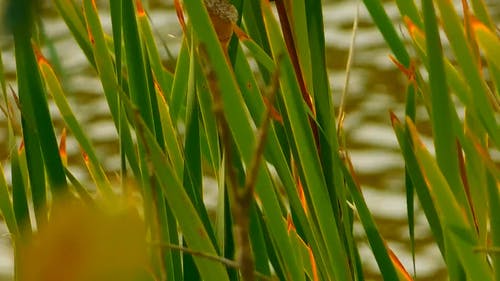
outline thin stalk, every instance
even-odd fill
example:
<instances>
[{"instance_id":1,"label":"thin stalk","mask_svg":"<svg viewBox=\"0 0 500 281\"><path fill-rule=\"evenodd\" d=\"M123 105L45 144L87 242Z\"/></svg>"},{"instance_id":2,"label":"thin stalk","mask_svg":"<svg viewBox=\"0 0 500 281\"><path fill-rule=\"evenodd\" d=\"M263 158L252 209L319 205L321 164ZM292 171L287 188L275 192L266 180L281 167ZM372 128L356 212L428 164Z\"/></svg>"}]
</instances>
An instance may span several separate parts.
<instances>
[{"instance_id":1,"label":"thin stalk","mask_svg":"<svg viewBox=\"0 0 500 281\"><path fill-rule=\"evenodd\" d=\"M188 248L177 245L172 244L168 244L160 242L151 242L151 245L166 248L177 251L200 257L218 262L228 267L236 269L240 269L240 266L238 262L233 260L222 257L212 255L205 253L207 252L198 251ZM277 278L270 277L264 274L257 271L252 272L258 280L267 281L276 281Z\"/></svg>"},{"instance_id":2,"label":"thin stalk","mask_svg":"<svg viewBox=\"0 0 500 281\"><path fill-rule=\"evenodd\" d=\"M237 250L237 262L241 270L241 276L244 281L255 281L254 268L255 266L249 238L249 211L253 197L253 185L254 179L247 179L243 192L238 183L236 171L232 163L233 159L232 153L233 148L229 125L224 115L224 107L217 80L214 72L206 61L208 57L201 44L200 49L200 57L205 60L203 65L203 70L207 78L212 95L214 107L213 111L219 126L219 132L223 149L225 156L225 161L226 175L231 205L231 211L233 215L235 224L233 228ZM258 161L254 158L251 163L252 170L256 170L253 178L256 178L256 174L258 170Z\"/></svg>"}]
</instances>

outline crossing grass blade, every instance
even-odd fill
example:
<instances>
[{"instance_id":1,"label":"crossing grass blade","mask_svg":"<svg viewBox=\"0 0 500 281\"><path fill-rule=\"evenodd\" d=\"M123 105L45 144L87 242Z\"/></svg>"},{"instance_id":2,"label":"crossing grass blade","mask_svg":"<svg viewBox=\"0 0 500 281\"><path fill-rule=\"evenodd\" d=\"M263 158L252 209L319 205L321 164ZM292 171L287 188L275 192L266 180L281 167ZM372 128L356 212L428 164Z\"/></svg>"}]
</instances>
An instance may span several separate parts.
<instances>
[{"instance_id":1,"label":"crossing grass blade","mask_svg":"<svg viewBox=\"0 0 500 281\"><path fill-rule=\"evenodd\" d=\"M122 81L120 79L123 76L119 75L122 69L122 32L121 28L122 24L122 19L121 15L122 7L122 0L109 0L110 8L112 26L113 41L115 60L115 64L116 74L119 80L120 85Z\"/></svg>"},{"instance_id":2,"label":"crossing grass blade","mask_svg":"<svg viewBox=\"0 0 500 281\"><path fill-rule=\"evenodd\" d=\"M122 8L124 45L126 66L128 74L129 93L132 101L136 104L140 111L143 118L150 129L154 129L153 113L149 86L148 80L146 74L146 69L145 56L138 28L136 13L136 8L133 1L124 1Z\"/></svg>"},{"instance_id":3,"label":"crossing grass blade","mask_svg":"<svg viewBox=\"0 0 500 281\"><path fill-rule=\"evenodd\" d=\"M184 36L182 43L181 48L178 55L174 78L172 88L171 93L170 91L167 100L169 102L172 121L176 124L180 115L181 109L183 107L186 100L186 94L188 90L188 84L193 83L193 79L189 79L189 75L194 71L194 64L192 67L189 59L190 51L187 44L187 40Z\"/></svg>"},{"instance_id":4,"label":"crossing grass blade","mask_svg":"<svg viewBox=\"0 0 500 281\"><path fill-rule=\"evenodd\" d=\"M461 263L468 278L478 278L482 280L494 280L493 275L486 259L482 258L481 254L474 252L474 248L478 244L477 237L470 222L467 217L463 215L463 208L455 197L451 188L438 167L437 161L432 157L420 140L412 121L407 119L411 136L414 144L416 156L421 170L426 180L430 185L431 197L435 204L438 215L439 213L440 222L443 227L446 251L452 251L458 254L458 259ZM455 268L450 270L457 270Z\"/></svg>"},{"instance_id":5,"label":"crossing grass blade","mask_svg":"<svg viewBox=\"0 0 500 281\"><path fill-rule=\"evenodd\" d=\"M489 208L488 213L491 220L491 248L498 248L500 245L500 220L498 216L497 217L496 212L500 207L500 200L498 195L499 193L497 184L500 180L498 179L495 180L491 174L487 179L488 188ZM500 278L500 270L497 269L500 267L500 257L494 253L491 255L492 261L492 265L494 269L494 279L497 280Z\"/></svg>"},{"instance_id":6,"label":"crossing grass blade","mask_svg":"<svg viewBox=\"0 0 500 281\"><path fill-rule=\"evenodd\" d=\"M215 73L224 104L229 106L224 106L224 112L230 128L244 162L248 164L251 161L255 139L249 120L248 114L235 81L226 60L220 59L224 57L222 50L210 21L201 1L184 2L187 13L191 19L194 30L197 31L203 30L203 32L197 32L196 35L199 41L198 46L206 54L210 67ZM276 250L280 252L279 258L284 260L283 265L286 270L286 275L293 280L301 280L303 276L300 269L296 265L296 257L291 254L291 243L281 216L280 208L274 190L269 188L272 184L268 172L261 168L256 185L256 193L262 204L263 211L267 216L269 230L277 246Z\"/></svg>"},{"instance_id":7,"label":"crossing grass blade","mask_svg":"<svg viewBox=\"0 0 500 281\"><path fill-rule=\"evenodd\" d=\"M19 162L20 155L22 150L13 149L11 152L11 161L12 169L11 167L12 187L12 205L14 213L16 224L18 225L19 235L18 239L24 242L28 242L32 235L32 226L30 218L28 203L27 187L21 173L21 168Z\"/></svg>"},{"instance_id":8,"label":"crossing grass blade","mask_svg":"<svg viewBox=\"0 0 500 281\"><path fill-rule=\"evenodd\" d=\"M11 28L14 38L17 73L19 84L19 97L21 106L21 110L25 118L23 122L23 128L30 126L34 135L30 136L38 139L33 141L38 144L43 156L43 166L35 167L29 167L38 169L45 168L51 185L50 187L54 197L55 196L67 194L67 184L61 159L59 154L52 121L49 113L46 95L37 66L37 60L31 45L31 37L34 18L31 12L33 8L33 3L25 3L17 2L10 8L19 10L18 16L23 18L12 18L11 24Z\"/></svg>"},{"instance_id":9,"label":"crossing grass blade","mask_svg":"<svg viewBox=\"0 0 500 281\"><path fill-rule=\"evenodd\" d=\"M157 88L157 94L158 106L162 128L164 135L166 153L170 156L170 159L178 177L182 179L183 171L183 166L184 158L178 138L176 138L177 132L174 125L172 118L171 120L170 108L165 98L165 94L160 90L162 89Z\"/></svg>"},{"instance_id":10,"label":"crossing grass blade","mask_svg":"<svg viewBox=\"0 0 500 281\"><path fill-rule=\"evenodd\" d=\"M85 26L85 21L82 13L81 13L73 0L65 1L67 0L55 0L54 3L57 9L77 42L87 57L89 62L94 66L94 55L92 51L91 43L87 35L87 29Z\"/></svg>"},{"instance_id":11,"label":"crossing grass blade","mask_svg":"<svg viewBox=\"0 0 500 281\"><path fill-rule=\"evenodd\" d=\"M473 90L477 91L474 101L477 110L480 115L482 124L485 127L496 146L500 145L500 128L494 116L492 105L489 100L491 93L479 70L476 59L469 44L464 32L464 27L460 24L460 19L455 8L451 2L439 0L435 3L439 9L443 22L448 23L442 26L449 39L450 45L461 68L464 78Z\"/></svg>"},{"instance_id":12,"label":"crossing grass blade","mask_svg":"<svg viewBox=\"0 0 500 281\"><path fill-rule=\"evenodd\" d=\"M10 191L9 193L8 185L5 178L4 171L3 167L0 165L1 170L0 171L0 210L7 226L9 231L14 238L20 237L20 235L18 227L18 223L16 219L12 199L12 195Z\"/></svg>"},{"instance_id":13,"label":"crossing grass blade","mask_svg":"<svg viewBox=\"0 0 500 281\"><path fill-rule=\"evenodd\" d=\"M209 157L206 157L209 159L214 173L217 174L221 167L221 157L220 144L218 136L217 124L214 115L212 114L213 104L208 89L202 85L199 85L198 89L198 94L196 95L200 108L201 120L203 128L204 129L202 133L204 133L206 141L206 145L208 148Z\"/></svg>"},{"instance_id":14,"label":"crossing grass blade","mask_svg":"<svg viewBox=\"0 0 500 281\"><path fill-rule=\"evenodd\" d=\"M2 215L6 225L13 238L16 239L21 236L20 234L13 206L12 193L9 189L5 176L3 167L0 162L0 212ZM14 136L12 122L9 109L9 102L7 96L6 82L4 73L4 69L2 55L0 51L0 86L1 86L4 104L2 108L4 114L7 120L9 136L10 146L12 150L14 144L12 140Z\"/></svg>"},{"instance_id":15,"label":"crossing grass blade","mask_svg":"<svg viewBox=\"0 0 500 281\"><path fill-rule=\"evenodd\" d=\"M330 260L326 264L336 261L336 266L331 265L336 277L341 280L348 280L351 278L345 252L345 246L341 243L339 233L336 224L330 223L336 220L333 213L332 205L328 203L328 193L322 170L314 141L313 134L308 119L308 115L298 86L290 59L286 52L285 46L271 11L270 6L264 5L263 10L267 30L274 58L279 58L280 76L280 83L282 95L286 108L286 113L288 117L292 128L291 137L295 143L294 145L297 150L301 167L307 167L308 171L304 171L305 182L307 186L306 190L311 198L311 204L314 215L317 218L322 239L323 246L327 249L328 257L323 257Z\"/></svg>"},{"instance_id":16,"label":"crossing grass blade","mask_svg":"<svg viewBox=\"0 0 500 281\"><path fill-rule=\"evenodd\" d=\"M404 65L405 67L409 67L410 63L410 57L408 52L405 47L403 42L400 37L397 33L394 25L385 11L380 0L363 0L364 3L376 25L394 54L398 61Z\"/></svg>"},{"instance_id":17,"label":"crossing grass blade","mask_svg":"<svg viewBox=\"0 0 500 281\"><path fill-rule=\"evenodd\" d=\"M126 117L121 107L117 92L120 91L119 79L113 68L113 61L107 47L105 37L98 15L96 6L89 1L84 1L84 13L87 26L89 39L92 44L91 47L95 57L95 64L106 98L117 132L119 132L120 142L123 151L127 157L130 166L136 178L140 175L138 158L134 148L131 134Z\"/></svg>"},{"instance_id":18,"label":"crossing grass blade","mask_svg":"<svg viewBox=\"0 0 500 281\"><path fill-rule=\"evenodd\" d=\"M313 81L313 69L311 56L312 56L310 45L311 41L309 37L307 12L311 12L306 7L306 1L284 1L291 27L291 31L296 42L295 41L300 68L305 81L306 86L308 87L308 91L313 98L315 93L313 89L314 82ZM317 12L314 16L319 16Z\"/></svg>"},{"instance_id":19,"label":"crossing grass blade","mask_svg":"<svg viewBox=\"0 0 500 281\"><path fill-rule=\"evenodd\" d=\"M137 13L139 28L144 41L145 51L147 54L153 75L154 82L155 86L160 88L162 93L170 93L172 87L173 79L173 75L169 72L163 67L162 63L153 34L152 29L146 14L142 7L138 7L138 15Z\"/></svg>"},{"instance_id":20,"label":"crossing grass blade","mask_svg":"<svg viewBox=\"0 0 500 281\"><path fill-rule=\"evenodd\" d=\"M500 41L499 37L482 23L476 21L472 24L475 31L479 43L482 49L484 50L487 57L497 68L500 68L500 54L496 51L500 46Z\"/></svg>"},{"instance_id":21,"label":"crossing grass blade","mask_svg":"<svg viewBox=\"0 0 500 281\"><path fill-rule=\"evenodd\" d=\"M444 253L444 244L441 224L440 224L437 212L429 192L429 187L420 171L416 157L415 157L411 143L411 139L408 134L405 128L393 113L391 113L391 119L394 130L403 154L409 175L413 184L420 203L426 216L434 236L434 238L442 254Z\"/></svg>"},{"instance_id":22,"label":"crossing grass blade","mask_svg":"<svg viewBox=\"0 0 500 281\"><path fill-rule=\"evenodd\" d=\"M431 113L431 120L433 124L433 130L435 149L437 161L450 186L454 188L454 193L458 201L462 206L466 206L466 200L463 185L459 177L459 167L456 155L457 148L455 142L456 137L453 132L451 117L452 112L451 100L446 83L446 77L444 69L442 47L437 25L434 7L432 1L423 1L424 22L427 39L427 50L429 65L429 81L431 93L430 94L432 104ZM470 215L470 211L466 209L467 214Z\"/></svg>"},{"instance_id":23,"label":"crossing grass blade","mask_svg":"<svg viewBox=\"0 0 500 281\"><path fill-rule=\"evenodd\" d=\"M396 0L396 3L402 17L407 17L415 24L420 28L423 28L423 23L422 18L417 8L416 4L414 0Z\"/></svg>"},{"instance_id":24,"label":"crossing grass blade","mask_svg":"<svg viewBox=\"0 0 500 281\"><path fill-rule=\"evenodd\" d=\"M81 147L92 163L93 170L93 174L95 177L97 186L104 196L108 197L112 196L111 186L93 146L71 109L57 77L48 61L40 54L38 61L43 80L46 84L47 88L59 109L67 127L71 130Z\"/></svg>"},{"instance_id":25,"label":"crossing grass blade","mask_svg":"<svg viewBox=\"0 0 500 281\"><path fill-rule=\"evenodd\" d=\"M316 253L323 251L322 256L326 255L325 249L318 246L319 237L317 232L308 219L299 197L295 182L284 152L287 148L282 147L282 142L280 142L276 128L276 126L271 126L269 132L267 145L265 151L265 157L275 168L286 190L289 203L293 214L296 219L295 223L304 233L312 247ZM259 92L259 87L248 63L243 54L243 50L240 49L236 55L235 66L234 66L236 78L242 92L243 97L254 122L258 123L262 118L266 107L271 105L265 103L265 90ZM272 88L278 81L272 81L277 79L278 71L273 65L270 84L267 88ZM323 267L325 260L318 258ZM326 266L324 270L328 270Z\"/></svg>"},{"instance_id":26,"label":"crossing grass blade","mask_svg":"<svg viewBox=\"0 0 500 281\"><path fill-rule=\"evenodd\" d=\"M7 89L5 75L3 60L2 56L2 52L0 50L0 86L2 91L2 95L4 100L5 105L4 105L6 110L8 105L7 94Z\"/></svg>"},{"instance_id":27,"label":"crossing grass blade","mask_svg":"<svg viewBox=\"0 0 500 281\"><path fill-rule=\"evenodd\" d=\"M353 171L349 171L345 164L340 161L340 157L338 155L335 160L336 164L341 166L343 170L348 188L360 220L362 224L373 252L376 253L375 258L376 260L384 280L398 280L399 278L388 251L384 242L377 228L359 188L352 177Z\"/></svg>"},{"instance_id":28,"label":"crossing grass blade","mask_svg":"<svg viewBox=\"0 0 500 281\"><path fill-rule=\"evenodd\" d=\"M198 213L192 203L191 200L184 190L180 179L176 177L170 164L166 161L167 157L162 151L155 138L140 117L135 113L138 125L139 135L146 148L146 155L154 166L154 172L165 195L165 197L179 224L189 247L194 250L200 251L207 254L217 255L215 249ZM195 262L202 277L207 280L228 280L227 272L223 266L219 263L202 258L194 257Z\"/></svg>"}]
</instances>

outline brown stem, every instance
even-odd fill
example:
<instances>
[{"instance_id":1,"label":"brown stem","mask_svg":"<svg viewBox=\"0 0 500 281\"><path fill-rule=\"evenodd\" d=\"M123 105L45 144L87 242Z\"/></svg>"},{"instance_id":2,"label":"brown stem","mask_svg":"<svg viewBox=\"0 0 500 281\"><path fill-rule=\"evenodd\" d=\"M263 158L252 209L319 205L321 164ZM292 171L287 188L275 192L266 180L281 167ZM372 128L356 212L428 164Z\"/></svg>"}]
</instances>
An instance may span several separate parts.
<instances>
[{"instance_id":1,"label":"brown stem","mask_svg":"<svg viewBox=\"0 0 500 281\"><path fill-rule=\"evenodd\" d=\"M240 266L238 262L222 257L211 255L204 252L198 251L188 248L173 244L166 243L159 241L151 242L152 245L172 250L176 250L182 252L195 256L218 262L226 266L231 268L240 269ZM271 281L277 280L276 278L270 277L263 274L257 271L252 272L257 278L258 280Z\"/></svg>"},{"instance_id":2,"label":"brown stem","mask_svg":"<svg viewBox=\"0 0 500 281\"><path fill-rule=\"evenodd\" d=\"M314 108L310 94L307 89L300 65L295 44L293 35L292 30L284 2L284 0L277 0L275 1L278 13L283 34L288 52L291 59L299 86L304 100L308 106L311 112L315 112ZM318 130L317 125L311 116L309 119L310 124L315 140L318 151L319 151L319 141Z\"/></svg>"},{"instance_id":3,"label":"brown stem","mask_svg":"<svg viewBox=\"0 0 500 281\"><path fill-rule=\"evenodd\" d=\"M206 76L210 90L213 96L214 114L218 123L219 132L225 157L226 176L231 206L231 211L233 215L235 223L233 230L235 238L237 252L236 257L241 273L242 280L247 281L255 281L255 276L254 271L255 265L249 237L249 210L253 197L246 198L243 201L243 196L240 196L240 188L237 180L237 176L232 163L232 156L231 152L233 148L229 125L224 115L223 104L222 98L215 71L211 68L206 51L203 45L199 45L199 52L202 63L203 70Z\"/></svg>"}]
</instances>

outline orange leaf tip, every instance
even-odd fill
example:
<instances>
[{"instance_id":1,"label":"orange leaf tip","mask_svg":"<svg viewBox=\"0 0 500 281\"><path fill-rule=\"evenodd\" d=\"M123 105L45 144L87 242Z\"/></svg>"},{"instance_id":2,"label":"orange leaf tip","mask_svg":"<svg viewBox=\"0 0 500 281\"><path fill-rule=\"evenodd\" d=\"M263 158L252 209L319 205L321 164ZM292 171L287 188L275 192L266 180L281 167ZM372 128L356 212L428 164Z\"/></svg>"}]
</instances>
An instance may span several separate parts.
<instances>
[{"instance_id":1,"label":"orange leaf tip","mask_svg":"<svg viewBox=\"0 0 500 281\"><path fill-rule=\"evenodd\" d=\"M180 0L174 0L174 5L176 12L176 14L182 29L185 34L186 28L186 26L184 17L182 9L182 4L181 6Z\"/></svg>"},{"instance_id":2,"label":"orange leaf tip","mask_svg":"<svg viewBox=\"0 0 500 281\"><path fill-rule=\"evenodd\" d=\"M24 140L21 140L21 141L20 145L18 149L18 153L21 153L24 149L25 145L24 144Z\"/></svg>"},{"instance_id":3,"label":"orange leaf tip","mask_svg":"<svg viewBox=\"0 0 500 281\"><path fill-rule=\"evenodd\" d=\"M313 281L319 281L319 278L317 270L316 262L314 256L314 254L310 246L308 244L307 248L309 253L309 257L312 269L313 277Z\"/></svg>"},{"instance_id":4,"label":"orange leaf tip","mask_svg":"<svg viewBox=\"0 0 500 281\"><path fill-rule=\"evenodd\" d=\"M412 60L410 61L410 65L407 67L398 61L394 56L390 55L389 56L390 60L394 63L407 78L410 83L414 84L416 83L415 64L414 60Z\"/></svg>"},{"instance_id":5,"label":"orange leaf tip","mask_svg":"<svg viewBox=\"0 0 500 281\"><path fill-rule=\"evenodd\" d=\"M33 44L32 46L37 60L37 62L39 65L44 64L50 64L47 59L46 59L37 45Z\"/></svg>"},{"instance_id":6,"label":"orange leaf tip","mask_svg":"<svg viewBox=\"0 0 500 281\"><path fill-rule=\"evenodd\" d=\"M63 130L61 134L59 149L59 151L61 158L63 160L63 164L67 162L67 149L66 142L67 132L66 128L63 128Z\"/></svg>"},{"instance_id":7,"label":"orange leaf tip","mask_svg":"<svg viewBox=\"0 0 500 281\"><path fill-rule=\"evenodd\" d=\"M289 233L292 230L296 231L295 230L295 226L294 226L292 218L290 214L288 214L287 219L287 229Z\"/></svg>"},{"instance_id":8,"label":"orange leaf tip","mask_svg":"<svg viewBox=\"0 0 500 281\"><path fill-rule=\"evenodd\" d=\"M143 7L142 2L141 0L136 0L136 4L138 16L140 17L144 17L145 15L145 11Z\"/></svg>"},{"instance_id":9,"label":"orange leaf tip","mask_svg":"<svg viewBox=\"0 0 500 281\"><path fill-rule=\"evenodd\" d=\"M393 127L400 124L400 121L396 115L393 111L391 111L389 112L391 121Z\"/></svg>"},{"instance_id":10,"label":"orange leaf tip","mask_svg":"<svg viewBox=\"0 0 500 281\"><path fill-rule=\"evenodd\" d=\"M411 36L412 35L413 37L413 34L417 28L417 27L413 22L408 16L404 16L404 18L403 19L406 25L408 30L409 30Z\"/></svg>"},{"instance_id":11,"label":"orange leaf tip","mask_svg":"<svg viewBox=\"0 0 500 281\"><path fill-rule=\"evenodd\" d=\"M89 163L89 157L87 153L83 150L81 151L84 162L87 164Z\"/></svg>"},{"instance_id":12,"label":"orange leaf tip","mask_svg":"<svg viewBox=\"0 0 500 281\"><path fill-rule=\"evenodd\" d=\"M244 40L248 40L250 39L248 35L245 32L245 31L241 29L241 28L236 25L232 28L234 29L234 33L237 35L238 39L242 41Z\"/></svg>"}]
</instances>

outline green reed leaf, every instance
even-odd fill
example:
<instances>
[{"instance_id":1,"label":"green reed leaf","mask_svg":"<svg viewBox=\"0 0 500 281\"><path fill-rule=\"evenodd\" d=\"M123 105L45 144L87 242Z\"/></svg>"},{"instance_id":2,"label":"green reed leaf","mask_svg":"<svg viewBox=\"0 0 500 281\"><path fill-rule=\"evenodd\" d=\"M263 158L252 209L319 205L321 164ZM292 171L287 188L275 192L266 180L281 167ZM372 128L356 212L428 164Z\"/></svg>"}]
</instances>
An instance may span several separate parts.
<instances>
[{"instance_id":1,"label":"green reed leaf","mask_svg":"<svg viewBox=\"0 0 500 281\"><path fill-rule=\"evenodd\" d=\"M314 215L317 218L322 239L328 253L329 263L332 263L335 259L335 265L331 264L333 270L336 277L340 280L350 280L349 270L344 247L340 240L339 233L336 224L330 223L336 221L333 211L332 206L329 202L329 197L314 139L305 105L298 85L290 58L288 57L284 42L280 35L279 29L269 6L264 3L263 10L266 26L270 40L273 56L279 60L280 76L280 83L282 94L290 124L292 128L291 137L297 150L301 167L307 167L308 171L304 170L304 176L306 185L306 189L311 199L311 204Z\"/></svg>"},{"instance_id":2,"label":"green reed leaf","mask_svg":"<svg viewBox=\"0 0 500 281\"><path fill-rule=\"evenodd\" d=\"M433 125L433 132L437 161L450 186L454 187L454 193L458 201L462 206L466 206L466 201L463 186L459 176L459 168L456 155L457 151L456 142L456 137L453 131L451 117L452 111L456 110L452 106L451 100L446 83L446 75L444 69L442 47L439 34L434 7L431 1L424 1L423 5L424 19L429 67L429 80L432 106L431 111L431 121Z\"/></svg>"},{"instance_id":3,"label":"green reed leaf","mask_svg":"<svg viewBox=\"0 0 500 281\"><path fill-rule=\"evenodd\" d=\"M60 112L66 125L71 131L87 156L92 163L90 164L93 168L93 176L95 176L96 182L97 185L102 194L108 197L112 196L112 192L110 183L100 163L94 148L91 142L85 133L79 122L72 111L58 79L51 66L46 60L41 58L39 61L39 66L44 83L46 83L47 88L59 109Z\"/></svg>"},{"instance_id":4,"label":"green reed leaf","mask_svg":"<svg viewBox=\"0 0 500 281\"><path fill-rule=\"evenodd\" d=\"M363 1L371 16L386 41L399 62L401 62L405 67L409 67L410 63L410 57L402 41L396 31L396 29L393 23L385 11L380 0L363 0Z\"/></svg>"},{"instance_id":5,"label":"green reed leaf","mask_svg":"<svg viewBox=\"0 0 500 281\"><path fill-rule=\"evenodd\" d=\"M117 75L113 67L113 62L107 46L104 33L97 12L97 7L93 5L91 1L84 1L85 19L87 23L88 32L91 37L92 49L95 56L95 62L98 73L104 92L108 106L110 109L115 126L119 134L121 147L123 151L126 155L134 175L138 177L140 174L138 161L136 152L133 146L133 142L127 120L120 105L119 96L116 91L121 91L118 81Z\"/></svg>"},{"instance_id":6,"label":"green reed leaf","mask_svg":"<svg viewBox=\"0 0 500 281\"><path fill-rule=\"evenodd\" d=\"M500 145L500 129L498 123L495 119L491 103L488 101L491 94L489 89L479 70L476 59L466 38L463 26L455 8L450 1L442 0L438 0L436 4L440 12L443 24L443 28L446 33L453 51L463 73L463 77L475 92L474 99L475 109L479 113L482 122L496 146Z\"/></svg>"},{"instance_id":7,"label":"green reed leaf","mask_svg":"<svg viewBox=\"0 0 500 281\"><path fill-rule=\"evenodd\" d=\"M34 133L31 137L38 138L39 150L41 150L43 156L44 166L29 167L39 169L45 166L51 187L53 197L68 193L64 170L60 156L52 122L49 111L47 99L37 64L37 59L31 44L31 32L32 26L24 26L24 22L18 25L13 27L17 72L17 76L19 83L19 98L21 106L21 111L24 118L23 127L30 126ZM31 7L26 6L24 7L20 6L19 9L28 9Z\"/></svg>"},{"instance_id":8,"label":"green reed leaf","mask_svg":"<svg viewBox=\"0 0 500 281\"><path fill-rule=\"evenodd\" d=\"M460 205L446 179L442 173L436 161L427 150L420 140L415 127L412 121L407 119L409 129L413 142L418 163L424 177L430 188L431 197L434 202L443 229L443 233L445 240L445 245L447 253L457 253L455 258L459 260L467 277L472 279L477 278L481 280L493 280L493 276L487 261L478 253L473 250L478 244L477 237L468 218L463 214L463 206ZM449 270L456 271L459 269L450 267Z\"/></svg>"},{"instance_id":9,"label":"green reed leaf","mask_svg":"<svg viewBox=\"0 0 500 281\"><path fill-rule=\"evenodd\" d=\"M174 170L168 162L167 157L162 151L155 138L144 123L136 113L138 125L139 135L145 147L146 151L147 161L151 161L154 173L158 179L166 200L174 214L181 229L184 238L191 249L205 253L209 255L217 255L215 248L196 209L188 195L186 193L180 179L173 173ZM202 277L206 280L229 280L225 269L220 263L199 257L193 256L195 262Z\"/></svg>"},{"instance_id":10,"label":"green reed leaf","mask_svg":"<svg viewBox=\"0 0 500 281\"><path fill-rule=\"evenodd\" d=\"M6 181L3 168L0 163L0 212L1 212L8 229L12 236L16 239L19 237L19 232L18 225L13 207L12 196L11 192L10 192Z\"/></svg>"}]
</instances>

